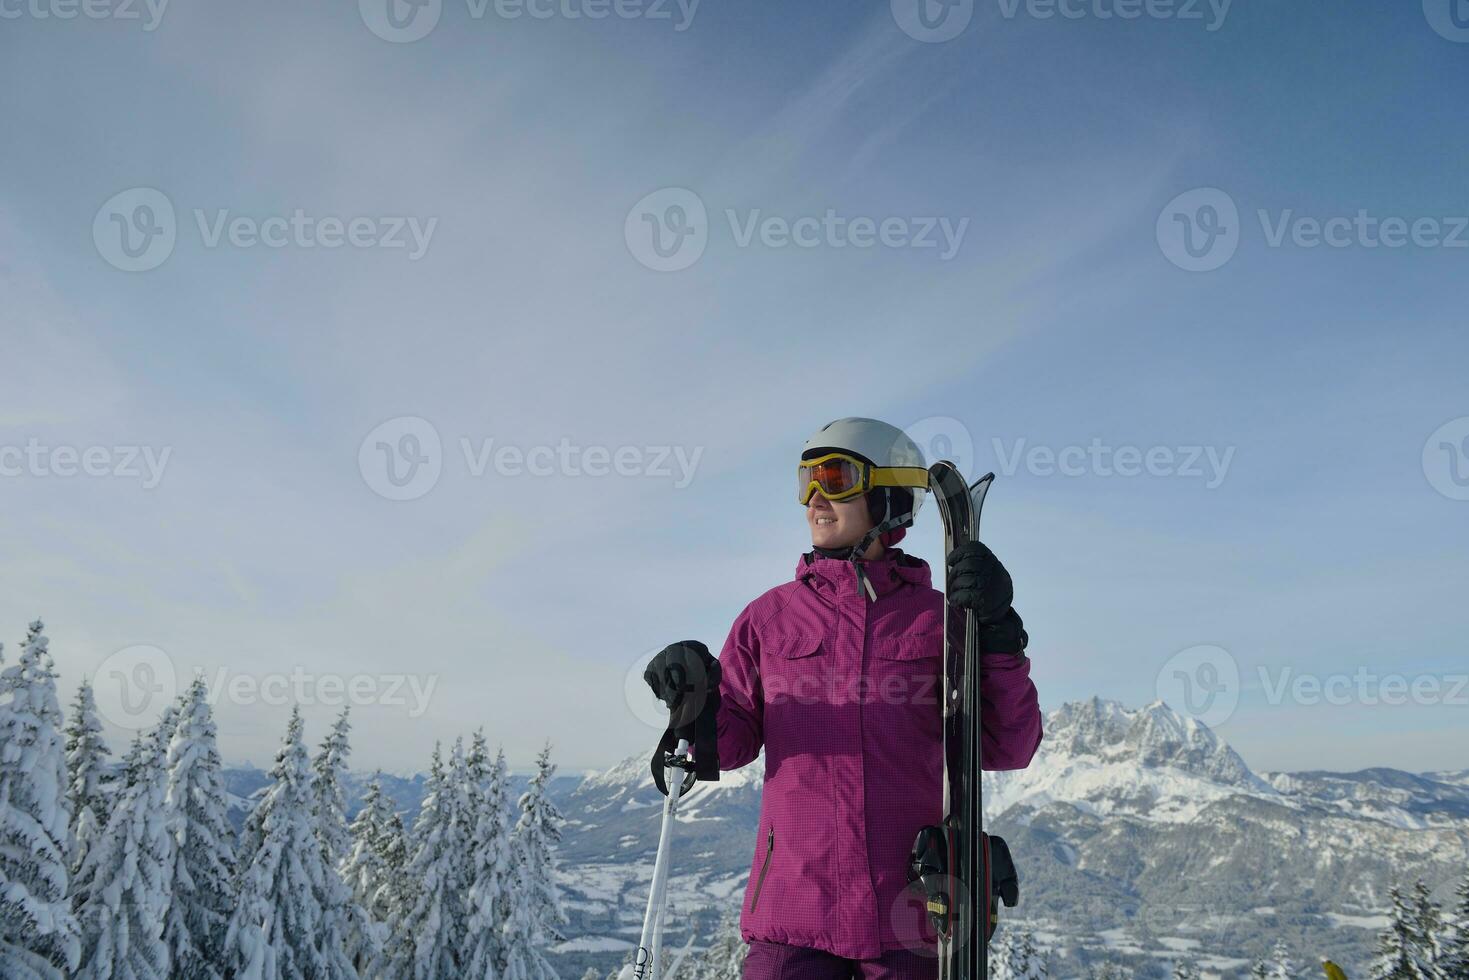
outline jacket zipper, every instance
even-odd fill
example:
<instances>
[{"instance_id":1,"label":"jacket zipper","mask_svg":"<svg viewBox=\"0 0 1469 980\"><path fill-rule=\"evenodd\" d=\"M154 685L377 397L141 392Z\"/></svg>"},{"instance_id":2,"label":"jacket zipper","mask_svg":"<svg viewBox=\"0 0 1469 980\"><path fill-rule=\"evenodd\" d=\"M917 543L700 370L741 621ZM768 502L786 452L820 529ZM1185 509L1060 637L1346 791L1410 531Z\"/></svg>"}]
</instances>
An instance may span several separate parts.
<instances>
[{"instance_id":1,"label":"jacket zipper","mask_svg":"<svg viewBox=\"0 0 1469 980\"><path fill-rule=\"evenodd\" d=\"M773 824L768 831L766 852L752 898L751 907L751 914L755 912L762 887L768 872L775 842Z\"/></svg>"}]
</instances>

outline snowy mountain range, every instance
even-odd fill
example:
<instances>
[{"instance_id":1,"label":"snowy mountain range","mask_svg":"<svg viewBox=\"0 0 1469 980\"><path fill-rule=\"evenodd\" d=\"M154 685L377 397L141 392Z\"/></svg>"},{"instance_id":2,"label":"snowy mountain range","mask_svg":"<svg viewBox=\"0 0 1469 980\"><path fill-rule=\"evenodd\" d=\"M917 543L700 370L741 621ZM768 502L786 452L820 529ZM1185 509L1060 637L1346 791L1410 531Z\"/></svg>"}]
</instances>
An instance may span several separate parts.
<instances>
[{"instance_id":1,"label":"snowy mountain range","mask_svg":"<svg viewBox=\"0 0 1469 980\"><path fill-rule=\"evenodd\" d=\"M1042 746L1029 769L986 776L986 814L990 829L1009 841L1022 875L1022 904L1003 915L1034 930L1056 965L1076 968L1101 955L1130 962L1142 977L1161 975L1168 958L1185 949L1220 976L1243 976L1249 962L1282 937L1302 964L1328 954L1355 976L1364 966L1387 907L1389 886L1422 877L1445 900L1469 864L1469 771L1419 773L1383 768L1351 772L1256 773L1213 730L1159 702L1137 709L1094 698L1066 704L1048 715ZM554 778L550 793L567 818L557 860L571 925L551 958L564 978L578 977L589 965L605 975L636 943L650 879L662 798L652 784L647 756L639 754L597 774ZM698 783L679 808L666 946L707 943L722 912L738 911L754 845L763 779L763 759L710 783ZM226 769L233 819L241 821L268 776L254 767ZM382 776L384 791L409 821L422 801L423 776ZM351 813L372 775L353 772L346 785ZM523 776L512 779L512 799L523 787Z\"/></svg>"},{"instance_id":2,"label":"snowy mountain range","mask_svg":"<svg viewBox=\"0 0 1469 980\"><path fill-rule=\"evenodd\" d=\"M1097 699L1066 704L1048 716L1044 742L1029 770L987 776L987 816L992 830L1009 840L1022 872L1022 904L1007 915L1034 929L1057 961L1077 965L1101 953L1128 960L1146 977L1180 949L1192 950L1206 968L1237 977L1278 938L1285 938L1301 963L1328 954L1348 968L1365 964L1392 885L1422 876L1444 899L1469 865L1469 774L1373 769L1355 773L1256 773L1209 728L1158 703L1136 710ZM588 965L607 970L636 942L657 838L660 797L651 782L646 757L638 756L585 779L560 801L568 821L559 855L572 925L556 952L563 975L575 976ZM699 783L680 810L672 883L669 946L709 937L719 914L740 904L755 837L763 772L760 760L713 783Z\"/></svg>"}]
</instances>

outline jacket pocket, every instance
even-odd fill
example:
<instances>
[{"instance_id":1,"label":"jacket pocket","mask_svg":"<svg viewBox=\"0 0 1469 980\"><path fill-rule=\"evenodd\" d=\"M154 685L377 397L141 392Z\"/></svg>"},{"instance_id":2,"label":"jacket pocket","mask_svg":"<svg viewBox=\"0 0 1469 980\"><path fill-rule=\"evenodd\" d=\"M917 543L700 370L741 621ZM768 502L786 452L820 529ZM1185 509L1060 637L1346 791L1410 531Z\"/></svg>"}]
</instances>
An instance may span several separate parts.
<instances>
[{"instance_id":1,"label":"jacket pocket","mask_svg":"<svg viewBox=\"0 0 1469 980\"><path fill-rule=\"evenodd\" d=\"M771 637L764 642L773 655L783 660L795 660L813 656L822 651L822 637L814 635L792 635Z\"/></svg>"},{"instance_id":2,"label":"jacket pocket","mask_svg":"<svg viewBox=\"0 0 1469 980\"><path fill-rule=\"evenodd\" d=\"M832 658L820 635L787 635L767 637L763 642L762 682L767 710L766 721L778 730L781 726L781 711L796 706L810 706L828 701ZM798 721L809 725L811 718L794 715L785 719L793 725Z\"/></svg>"},{"instance_id":3,"label":"jacket pocket","mask_svg":"<svg viewBox=\"0 0 1469 980\"><path fill-rule=\"evenodd\" d=\"M773 824L768 831L765 854L759 874L753 891L750 910L752 915L755 913L762 888L769 869L775 844Z\"/></svg>"},{"instance_id":4,"label":"jacket pocket","mask_svg":"<svg viewBox=\"0 0 1469 980\"><path fill-rule=\"evenodd\" d=\"M870 658L867 664L867 684L862 703L883 714L889 724L918 726L907 733L913 737L938 737L937 726L942 714L943 641L938 632L873 638L870 642Z\"/></svg>"},{"instance_id":5,"label":"jacket pocket","mask_svg":"<svg viewBox=\"0 0 1469 980\"><path fill-rule=\"evenodd\" d=\"M920 661L932 658L936 662L943 652L942 636L937 634L917 634L872 639L870 648L875 657L890 661Z\"/></svg>"}]
</instances>

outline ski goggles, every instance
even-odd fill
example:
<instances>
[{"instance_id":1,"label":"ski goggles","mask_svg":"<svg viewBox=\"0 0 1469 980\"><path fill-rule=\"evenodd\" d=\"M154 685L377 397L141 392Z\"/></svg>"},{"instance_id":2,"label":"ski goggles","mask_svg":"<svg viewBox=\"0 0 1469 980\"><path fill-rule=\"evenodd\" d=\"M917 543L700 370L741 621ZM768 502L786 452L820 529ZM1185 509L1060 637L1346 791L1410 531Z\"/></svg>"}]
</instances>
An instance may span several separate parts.
<instances>
[{"instance_id":1,"label":"ski goggles","mask_svg":"<svg viewBox=\"0 0 1469 980\"><path fill-rule=\"evenodd\" d=\"M842 501L854 498L876 487L893 487L928 488L928 472L922 467L878 467L845 453L836 452L800 462L798 466L798 501L806 506L814 494L819 492L830 501Z\"/></svg>"}]
</instances>

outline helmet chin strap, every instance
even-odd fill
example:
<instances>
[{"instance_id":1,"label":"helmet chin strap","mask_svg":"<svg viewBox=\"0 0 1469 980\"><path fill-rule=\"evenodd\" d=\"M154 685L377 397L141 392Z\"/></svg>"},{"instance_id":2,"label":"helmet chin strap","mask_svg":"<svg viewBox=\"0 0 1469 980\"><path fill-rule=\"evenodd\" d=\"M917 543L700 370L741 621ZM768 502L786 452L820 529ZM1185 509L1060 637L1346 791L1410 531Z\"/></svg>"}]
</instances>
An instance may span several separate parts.
<instances>
[{"instance_id":1,"label":"helmet chin strap","mask_svg":"<svg viewBox=\"0 0 1469 980\"><path fill-rule=\"evenodd\" d=\"M863 587L871 601L876 601L876 591L869 578L865 573L861 564L866 551L883 534L900 526L912 517L911 511L903 516L892 515L891 494L885 494L884 519L869 531L852 549L848 559L853 565L859 584Z\"/></svg>"}]
</instances>

